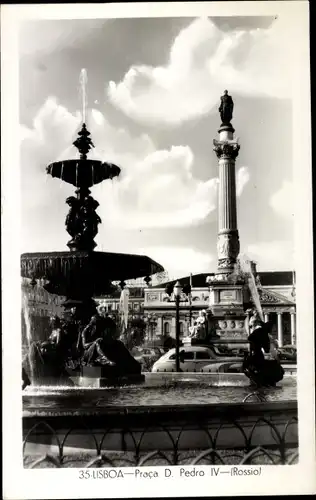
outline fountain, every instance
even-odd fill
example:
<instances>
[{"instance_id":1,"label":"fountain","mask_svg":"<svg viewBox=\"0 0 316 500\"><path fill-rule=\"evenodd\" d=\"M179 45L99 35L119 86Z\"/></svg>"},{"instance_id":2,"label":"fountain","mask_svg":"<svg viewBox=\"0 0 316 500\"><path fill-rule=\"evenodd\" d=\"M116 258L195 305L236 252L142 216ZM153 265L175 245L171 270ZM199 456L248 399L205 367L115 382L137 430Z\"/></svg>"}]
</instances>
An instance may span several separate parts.
<instances>
[{"instance_id":1,"label":"fountain","mask_svg":"<svg viewBox=\"0 0 316 500\"><path fill-rule=\"evenodd\" d=\"M249 394L249 382L243 373L149 373L141 376L139 365L115 336L114 326L110 319L98 316L93 298L109 292L114 281L120 281L124 290L124 279L148 276L164 269L148 257L95 251L94 239L101 221L96 212L98 204L90 195L90 186L119 175L120 169L116 165L89 160L87 156L93 144L84 122L75 143L81 158L51 163L47 168L47 173L75 186L75 196L66 199L70 209L66 221L66 228L71 237L68 243L69 251L23 254L21 258L21 275L34 283L40 279L46 291L65 297L63 307L69 316L53 318L51 335L46 342L32 342L31 357L33 373L38 373L34 384L25 388L23 395L23 453L25 467L100 467L129 465L187 465L193 460L192 464L251 463L252 459L264 463L294 463L297 459L297 411L295 377L285 377L281 387ZM228 280L220 277L233 274L234 264L231 259L234 240L238 235L234 226L231 233L220 235L226 245L222 250L218 281L212 284L214 295L224 293L223 304L215 300L213 306L220 311L222 304L227 308L232 296L227 295ZM238 286L232 287L238 299L245 283L238 277ZM86 82L86 73L81 74L83 88ZM87 99L83 91L83 109ZM228 153L222 143L223 155ZM238 315L243 305L238 304Z\"/></svg>"},{"instance_id":2,"label":"fountain","mask_svg":"<svg viewBox=\"0 0 316 500\"><path fill-rule=\"evenodd\" d=\"M122 290L125 284L123 280L147 276L164 270L162 266L146 256L95 251L96 244L94 240L101 220L96 211L99 204L91 195L90 188L106 180L119 176L121 168L111 163L88 159L88 154L94 145L84 121L77 137L73 144L78 150L80 155L79 159L69 159L52 163L47 166L47 174L73 185L76 189L75 196L68 197L65 202L71 207L65 221L67 231L71 237L67 244L70 250L41 253L26 253L21 256L21 275L35 285L37 280L42 280L46 291L66 298L63 304L65 312L70 312L70 319L65 317L57 324L60 331L59 337L50 336L45 342L33 342L30 348L30 363L25 367L33 383L42 385L71 384L69 366L75 367L75 374L81 378L97 378L104 382L117 377L140 378L140 365L135 361L121 342L115 338L114 323L110 318L103 318L98 315L93 297L110 293L113 289L112 281L120 281ZM86 114L86 72L82 71L80 77L82 86L83 106L83 119ZM26 315L27 338L30 343L29 321ZM106 336L102 334L108 332Z\"/></svg>"}]
</instances>

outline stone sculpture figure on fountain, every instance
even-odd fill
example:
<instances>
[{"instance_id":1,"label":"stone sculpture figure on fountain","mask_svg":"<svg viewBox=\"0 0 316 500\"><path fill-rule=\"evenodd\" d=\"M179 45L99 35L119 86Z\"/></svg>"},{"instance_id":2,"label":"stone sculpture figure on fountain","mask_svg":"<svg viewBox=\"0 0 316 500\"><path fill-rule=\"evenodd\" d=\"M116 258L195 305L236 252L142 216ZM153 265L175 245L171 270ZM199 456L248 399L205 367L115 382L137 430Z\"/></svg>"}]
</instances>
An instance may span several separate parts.
<instances>
[{"instance_id":1,"label":"stone sculpture figure on fountain","mask_svg":"<svg viewBox=\"0 0 316 500\"><path fill-rule=\"evenodd\" d=\"M31 344L29 352L24 364L23 369L27 372L32 372L32 383L42 384L44 380L46 384L52 381L58 380L59 385L71 383L66 368L68 358L70 354L70 350L73 339L68 335L63 321L55 315L51 320L52 331L48 339L42 342L36 341Z\"/></svg>"},{"instance_id":2,"label":"stone sculpture figure on fountain","mask_svg":"<svg viewBox=\"0 0 316 500\"><path fill-rule=\"evenodd\" d=\"M80 250L89 250L94 248L95 244L93 240L98 233L98 225L102 222L100 216L95 212L99 204L92 196L89 195L82 198L76 198L72 196L67 198L66 202L70 207L65 223L67 231L72 237L72 240L68 242L68 246L72 249L74 248Z\"/></svg>"},{"instance_id":3,"label":"stone sculpture figure on fountain","mask_svg":"<svg viewBox=\"0 0 316 500\"><path fill-rule=\"evenodd\" d=\"M139 375L141 371L141 366L132 356L122 342L116 339L116 324L107 314L103 316L96 312L91 318L90 322L83 329L77 322L63 320L56 316L51 320L52 332L47 340L43 342L33 342L29 353L34 373L34 382L39 384L57 379L59 384L70 383L69 371L76 369L82 370L86 367L101 367L103 377L112 378L121 377L125 375ZM22 373L26 372L26 368L24 367Z\"/></svg>"},{"instance_id":4,"label":"stone sculpture figure on fountain","mask_svg":"<svg viewBox=\"0 0 316 500\"><path fill-rule=\"evenodd\" d=\"M93 315L89 323L83 330L81 334L81 344L83 351L82 364L87 365L101 365L109 363L109 361L106 357L102 349L104 343L107 336L112 336L115 329L115 324L113 320L107 316L103 317L97 313L98 314Z\"/></svg>"},{"instance_id":5,"label":"stone sculpture figure on fountain","mask_svg":"<svg viewBox=\"0 0 316 500\"><path fill-rule=\"evenodd\" d=\"M77 236L80 232L80 228L81 224L80 225L79 208L79 200L73 196L71 196L66 199L66 203L69 205L70 209L66 217L65 223L67 231L73 239L70 243L76 243Z\"/></svg>"},{"instance_id":6,"label":"stone sculpture figure on fountain","mask_svg":"<svg viewBox=\"0 0 316 500\"><path fill-rule=\"evenodd\" d=\"M116 338L116 323L107 314L103 317L98 313L92 316L90 323L83 329L81 336L83 354L81 360L82 366L97 366L102 367L102 375L108 377L120 377L126 374L133 375L137 375L141 373L141 366L133 357L121 341Z\"/></svg>"},{"instance_id":7,"label":"stone sculpture figure on fountain","mask_svg":"<svg viewBox=\"0 0 316 500\"><path fill-rule=\"evenodd\" d=\"M94 239L98 232L98 225L102 222L100 216L96 213L96 209L100 204L95 200L94 200L92 196L88 196L84 201L81 208L82 220L82 238L89 242Z\"/></svg>"}]
</instances>

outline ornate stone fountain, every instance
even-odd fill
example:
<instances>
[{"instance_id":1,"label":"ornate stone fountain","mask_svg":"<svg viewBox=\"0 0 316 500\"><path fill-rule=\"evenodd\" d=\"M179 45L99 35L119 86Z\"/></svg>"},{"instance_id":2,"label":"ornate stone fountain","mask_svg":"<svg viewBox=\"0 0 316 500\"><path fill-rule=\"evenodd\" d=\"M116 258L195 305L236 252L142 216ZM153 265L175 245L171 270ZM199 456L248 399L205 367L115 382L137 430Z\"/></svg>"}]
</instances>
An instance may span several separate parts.
<instances>
[{"instance_id":1,"label":"ornate stone fountain","mask_svg":"<svg viewBox=\"0 0 316 500\"><path fill-rule=\"evenodd\" d=\"M93 376L104 377L120 376L140 373L140 367L124 347L122 343L115 339L114 325L112 319L98 317L94 297L110 293L113 288L112 282L119 281L123 289L125 285L124 280L148 276L164 270L161 265L145 256L94 251L96 244L94 240L101 220L96 211L99 204L92 196L89 188L105 180L119 176L120 168L114 164L88 159L87 155L94 146L84 122L77 138L74 143L80 154L80 158L51 163L47 168L47 173L76 187L75 196L67 197L66 202L70 208L65 224L71 238L68 243L69 251L38 253L26 253L21 256L21 277L30 279L35 286L39 279L47 292L67 297L63 304L65 311L71 311L71 319L54 319L53 329L59 332L63 339L58 345L53 337L32 347L31 357L39 369L38 379L56 379L63 370L66 361L75 361L75 366L85 370L94 369ZM84 348L97 340L92 337L97 332L100 337L107 330L107 341L103 339L100 359L91 361L91 355L83 364L79 346ZM94 345L99 353L99 342ZM80 337L85 330L85 338ZM96 366L101 369L95 371Z\"/></svg>"}]
</instances>

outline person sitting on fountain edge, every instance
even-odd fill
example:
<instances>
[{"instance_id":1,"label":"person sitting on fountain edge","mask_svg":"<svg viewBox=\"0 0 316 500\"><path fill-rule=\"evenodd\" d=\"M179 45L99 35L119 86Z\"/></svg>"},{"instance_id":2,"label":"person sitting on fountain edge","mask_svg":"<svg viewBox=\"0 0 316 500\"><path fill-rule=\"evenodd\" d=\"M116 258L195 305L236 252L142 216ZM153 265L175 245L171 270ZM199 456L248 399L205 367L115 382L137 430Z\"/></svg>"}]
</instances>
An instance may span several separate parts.
<instances>
[{"instance_id":1,"label":"person sitting on fountain edge","mask_svg":"<svg viewBox=\"0 0 316 500\"><path fill-rule=\"evenodd\" d=\"M249 333L248 340L250 345L249 354L245 359L243 365L243 371L250 379L258 385L267 386L274 386L278 381L282 380L284 374L284 370L276 358L267 360L266 361L264 353L270 353L270 348L271 344L269 332L271 327L270 323L264 323L260 318L258 312L255 312L246 323L246 328L248 335Z\"/></svg>"},{"instance_id":2,"label":"person sitting on fountain edge","mask_svg":"<svg viewBox=\"0 0 316 500\"><path fill-rule=\"evenodd\" d=\"M267 353L270 351L270 338L268 334L267 328L264 322L260 318L257 312L250 318L249 325L249 333L248 339L250 346L250 355L254 364L258 371L263 368L264 360L265 362L264 352Z\"/></svg>"}]
</instances>

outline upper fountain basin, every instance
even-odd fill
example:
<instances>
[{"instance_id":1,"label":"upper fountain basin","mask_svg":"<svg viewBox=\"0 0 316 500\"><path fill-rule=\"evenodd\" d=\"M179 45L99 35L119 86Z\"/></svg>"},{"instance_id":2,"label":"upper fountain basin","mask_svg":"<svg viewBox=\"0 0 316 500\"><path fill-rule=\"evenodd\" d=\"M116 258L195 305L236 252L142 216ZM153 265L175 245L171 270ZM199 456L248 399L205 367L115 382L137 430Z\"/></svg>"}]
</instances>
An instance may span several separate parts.
<instances>
[{"instance_id":1,"label":"upper fountain basin","mask_svg":"<svg viewBox=\"0 0 316 500\"><path fill-rule=\"evenodd\" d=\"M56 177L79 188L89 188L107 179L112 179L120 174L121 170L119 167L111 163L103 162L98 160L82 159L71 159L63 161L55 162L48 165L46 169L48 174L49 174L53 177Z\"/></svg>"}]
</instances>

